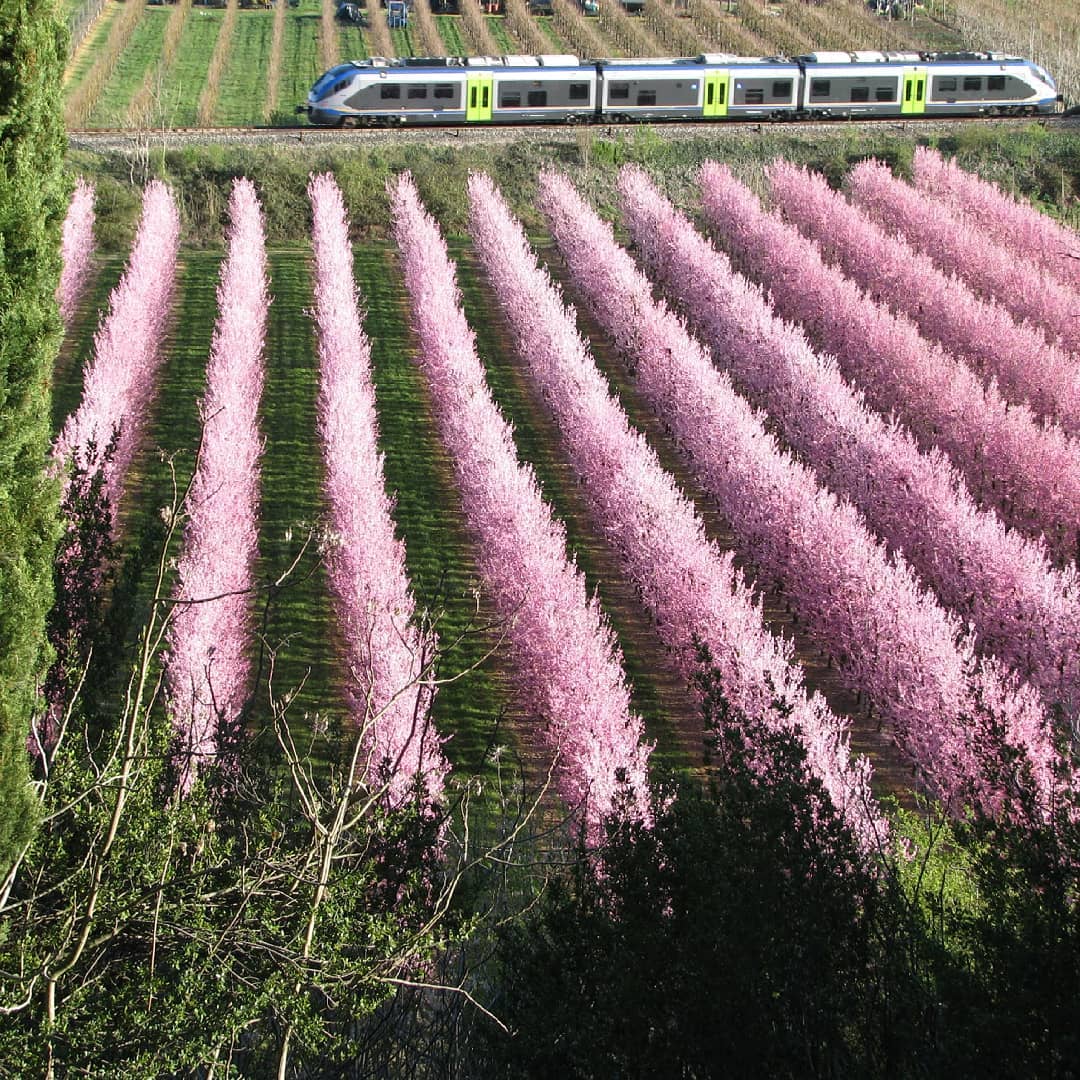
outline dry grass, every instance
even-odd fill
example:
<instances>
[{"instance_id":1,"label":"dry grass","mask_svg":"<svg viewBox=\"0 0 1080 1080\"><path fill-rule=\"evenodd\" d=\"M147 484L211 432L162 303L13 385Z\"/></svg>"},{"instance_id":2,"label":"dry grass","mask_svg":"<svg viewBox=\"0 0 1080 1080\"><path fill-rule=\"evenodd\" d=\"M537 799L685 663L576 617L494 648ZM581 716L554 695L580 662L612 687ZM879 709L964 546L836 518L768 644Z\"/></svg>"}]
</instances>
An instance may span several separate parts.
<instances>
[{"instance_id":1,"label":"dry grass","mask_svg":"<svg viewBox=\"0 0 1080 1080\"><path fill-rule=\"evenodd\" d=\"M377 0L370 0L366 8L369 23L368 32L370 55L391 58L395 56L396 52L390 33L385 9L380 6Z\"/></svg>"},{"instance_id":2,"label":"dry grass","mask_svg":"<svg viewBox=\"0 0 1080 1080\"><path fill-rule=\"evenodd\" d=\"M505 5L507 27L525 53L538 55L550 51L550 43L528 12L527 0L506 0Z\"/></svg>"},{"instance_id":3,"label":"dry grass","mask_svg":"<svg viewBox=\"0 0 1080 1080\"><path fill-rule=\"evenodd\" d=\"M264 121L269 121L278 105L283 59L286 16L289 0L277 0L274 10L274 16L270 56L267 71L267 83L263 114Z\"/></svg>"},{"instance_id":4,"label":"dry grass","mask_svg":"<svg viewBox=\"0 0 1080 1080\"><path fill-rule=\"evenodd\" d=\"M490 32L486 17L476 0L460 0L459 4L462 27L467 38L472 54L495 56L502 54L502 50Z\"/></svg>"},{"instance_id":5,"label":"dry grass","mask_svg":"<svg viewBox=\"0 0 1080 1080\"><path fill-rule=\"evenodd\" d=\"M649 31L643 18L629 15L618 0L599 0L599 25L605 36L628 56L649 57L662 55L662 46L653 34Z\"/></svg>"},{"instance_id":6,"label":"dry grass","mask_svg":"<svg viewBox=\"0 0 1080 1080\"><path fill-rule=\"evenodd\" d=\"M433 56L446 55L447 49L438 30L430 4L430 0L415 0L410 21L410 29L415 33L420 49L420 55ZM373 4L374 0L368 1Z\"/></svg>"},{"instance_id":7,"label":"dry grass","mask_svg":"<svg viewBox=\"0 0 1080 1080\"><path fill-rule=\"evenodd\" d=\"M1054 77L1059 90L1070 104L1080 103L1080 6L1060 0L1030 0L1021 6L1002 0L955 0L950 16L966 40L978 47L1015 53L1044 65Z\"/></svg>"},{"instance_id":8,"label":"dry grass","mask_svg":"<svg viewBox=\"0 0 1080 1080\"><path fill-rule=\"evenodd\" d=\"M552 0L553 24L560 37L565 41L579 58L613 55L618 56L623 54L610 49L610 45L599 32L592 20L585 16L575 0Z\"/></svg>"},{"instance_id":9,"label":"dry grass","mask_svg":"<svg viewBox=\"0 0 1080 1080\"><path fill-rule=\"evenodd\" d=\"M703 41L704 36L692 18L688 19L681 18L676 12L672 5L661 0L646 0L643 17L648 27L663 47L665 54L676 56L692 56L702 52L708 52L723 48L720 42L707 38Z\"/></svg>"},{"instance_id":10,"label":"dry grass","mask_svg":"<svg viewBox=\"0 0 1080 1080\"><path fill-rule=\"evenodd\" d=\"M688 0L688 13L692 24L702 43L701 51L718 51L743 56L758 56L764 48L763 43L737 19L719 9L713 0Z\"/></svg>"},{"instance_id":11,"label":"dry grass","mask_svg":"<svg viewBox=\"0 0 1080 1080\"><path fill-rule=\"evenodd\" d=\"M89 72L68 99L65 108L65 124L69 127L77 128L86 122L106 85L110 79L144 12L145 0L127 0L122 11L114 19L107 39Z\"/></svg>"},{"instance_id":12,"label":"dry grass","mask_svg":"<svg viewBox=\"0 0 1080 1080\"><path fill-rule=\"evenodd\" d=\"M336 0L322 0L319 33L319 47L322 70L327 70L339 63L340 55L338 30L335 18L336 10Z\"/></svg>"}]
</instances>

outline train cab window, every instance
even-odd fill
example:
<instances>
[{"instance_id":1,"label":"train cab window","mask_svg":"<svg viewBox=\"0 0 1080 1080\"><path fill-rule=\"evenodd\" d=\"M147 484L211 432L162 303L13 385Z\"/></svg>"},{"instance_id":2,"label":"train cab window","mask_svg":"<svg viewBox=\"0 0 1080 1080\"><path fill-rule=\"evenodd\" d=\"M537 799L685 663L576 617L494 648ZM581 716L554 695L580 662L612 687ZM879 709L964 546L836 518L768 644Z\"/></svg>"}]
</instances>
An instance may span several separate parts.
<instances>
[{"instance_id":1,"label":"train cab window","mask_svg":"<svg viewBox=\"0 0 1080 1080\"><path fill-rule=\"evenodd\" d=\"M637 98L636 104L640 106L655 106L657 102L656 93L655 89L648 89L646 90L639 90Z\"/></svg>"},{"instance_id":2,"label":"train cab window","mask_svg":"<svg viewBox=\"0 0 1080 1080\"><path fill-rule=\"evenodd\" d=\"M520 92L516 91L502 90L500 100L500 108L518 108L521 104L521 97Z\"/></svg>"},{"instance_id":3,"label":"train cab window","mask_svg":"<svg viewBox=\"0 0 1080 1080\"><path fill-rule=\"evenodd\" d=\"M341 80L334 85L330 93L338 93L348 88L351 82L351 78L345 78L347 79Z\"/></svg>"},{"instance_id":4,"label":"train cab window","mask_svg":"<svg viewBox=\"0 0 1080 1080\"><path fill-rule=\"evenodd\" d=\"M895 102L896 98L896 90L894 86L878 86L875 92L875 100L879 102Z\"/></svg>"},{"instance_id":5,"label":"train cab window","mask_svg":"<svg viewBox=\"0 0 1080 1080\"><path fill-rule=\"evenodd\" d=\"M609 96L610 100L629 100L629 83L611 83L609 89Z\"/></svg>"},{"instance_id":6,"label":"train cab window","mask_svg":"<svg viewBox=\"0 0 1080 1080\"><path fill-rule=\"evenodd\" d=\"M850 94L850 100L854 103L861 103L869 101L869 87L865 86L852 86Z\"/></svg>"},{"instance_id":7,"label":"train cab window","mask_svg":"<svg viewBox=\"0 0 1080 1080\"><path fill-rule=\"evenodd\" d=\"M745 92L745 104L764 104L764 89L761 87L755 87L751 88L747 88Z\"/></svg>"},{"instance_id":8,"label":"train cab window","mask_svg":"<svg viewBox=\"0 0 1080 1080\"><path fill-rule=\"evenodd\" d=\"M780 81L774 81L772 85L772 95L774 99L778 99L787 100L791 98L792 90L792 80L782 80Z\"/></svg>"},{"instance_id":9,"label":"train cab window","mask_svg":"<svg viewBox=\"0 0 1080 1080\"><path fill-rule=\"evenodd\" d=\"M831 80L821 79L813 79L811 82L811 97L828 97L831 93Z\"/></svg>"},{"instance_id":10,"label":"train cab window","mask_svg":"<svg viewBox=\"0 0 1080 1080\"><path fill-rule=\"evenodd\" d=\"M401 96L401 89L399 85L385 84L380 87L381 93L381 98L385 100L390 99L399 99Z\"/></svg>"},{"instance_id":11,"label":"train cab window","mask_svg":"<svg viewBox=\"0 0 1080 1080\"><path fill-rule=\"evenodd\" d=\"M426 99L428 95L427 88L424 86L409 86L407 89L407 98L411 100Z\"/></svg>"},{"instance_id":12,"label":"train cab window","mask_svg":"<svg viewBox=\"0 0 1080 1080\"><path fill-rule=\"evenodd\" d=\"M950 77L942 77L937 80L937 88L939 92L949 93L957 91L957 82L956 78Z\"/></svg>"},{"instance_id":13,"label":"train cab window","mask_svg":"<svg viewBox=\"0 0 1080 1080\"><path fill-rule=\"evenodd\" d=\"M1005 88L1005 83L1006 81L1004 76L989 76L987 79L987 89L991 91L1003 91Z\"/></svg>"},{"instance_id":14,"label":"train cab window","mask_svg":"<svg viewBox=\"0 0 1080 1080\"><path fill-rule=\"evenodd\" d=\"M433 96L437 99L452 99L454 95L454 89L452 85L436 85L434 88L434 92Z\"/></svg>"},{"instance_id":15,"label":"train cab window","mask_svg":"<svg viewBox=\"0 0 1080 1080\"><path fill-rule=\"evenodd\" d=\"M963 91L982 91L982 81L981 77L965 77L963 81Z\"/></svg>"},{"instance_id":16,"label":"train cab window","mask_svg":"<svg viewBox=\"0 0 1080 1080\"><path fill-rule=\"evenodd\" d=\"M589 98L589 84L585 83L571 83L569 86L569 101L587 101Z\"/></svg>"},{"instance_id":17,"label":"train cab window","mask_svg":"<svg viewBox=\"0 0 1080 1080\"><path fill-rule=\"evenodd\" d=\"M547 90L530 90L527 94L527 104L530 106L541 107L547 105Z\"/></svg>"}]
</instances>

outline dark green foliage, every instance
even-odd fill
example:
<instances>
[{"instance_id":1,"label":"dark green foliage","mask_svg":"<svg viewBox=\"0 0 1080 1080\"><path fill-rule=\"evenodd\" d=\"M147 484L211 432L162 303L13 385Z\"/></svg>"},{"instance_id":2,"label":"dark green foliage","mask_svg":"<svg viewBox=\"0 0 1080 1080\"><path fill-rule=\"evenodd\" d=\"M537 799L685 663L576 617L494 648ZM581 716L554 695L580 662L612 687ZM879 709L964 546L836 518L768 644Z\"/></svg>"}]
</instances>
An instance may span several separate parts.
<instances>
[{"instance_id":1,"label":"dark green foliage","mask_svg":"<svg viewBox=\"0 0 1080 1080\"><path fill-rule=\"evenodd\" d=\"M58 346L59 320L54 298L59 272L59 233L66 197L61 168L65 142L59 106L61 100L60 81L66 50L66 33L56 19L52 0L0 0L0 871L5 869L34 826L34 805L27 783L26 738L38 682L48 662L44 622L51 601L52 559L57 532L57 491L43 475L49 443L49 382Z\"/></svg>"},{"instance_id":2,"label":"dark green foliage","mask_svg":"<svg viewBox=\"0 0 1080 1080\"><path fill-rule=\"evenodd\" d=\"M730 728L717 747L720 760L709 796L688 782L650 829L612 830L599 866L583 853L569 882L555 883L537 918L506 933L500 952L504 982L493 1011L512 1027L514 1038L490 1040L499 1075L599 1077L660 1076L871 1076L881 1071L888 1040L879 1027L890 1011L875 994L878 926L895 913L884 910L888 899L819 785L806 778L802 753L792 738L754 730L754 767L739 737Z\"/></svg>"}]
</instances>

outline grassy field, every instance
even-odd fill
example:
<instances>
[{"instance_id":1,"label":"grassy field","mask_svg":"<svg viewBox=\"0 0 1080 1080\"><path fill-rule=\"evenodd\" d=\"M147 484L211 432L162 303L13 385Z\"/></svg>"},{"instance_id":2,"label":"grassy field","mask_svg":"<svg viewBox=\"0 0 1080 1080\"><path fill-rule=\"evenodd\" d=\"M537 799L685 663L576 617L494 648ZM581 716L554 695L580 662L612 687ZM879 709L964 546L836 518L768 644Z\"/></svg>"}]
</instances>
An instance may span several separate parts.
<instances>
[{"instance_id":1,"label":"grassy field","mask_svg":"<svg viewBox=\"0 0 1080 1080\"><path fill-rule=\"evenodd\" d=\"M691 0L684 10L664 0L654 0L642 20L587 19L568 7L582 51L591 55L635 54L655 39L672 55L721 49L753 55L791 54L816 48L952 49L971 46L1005 48L1035 55L1059 72L1063 88L1073 98L1079 91L1069 47L1075 15L1058 27L1042 7L1025 15L1023 34L1015 28L1016 11L1003 0L963 0L934 7L934 18L920 8L914 22L885 20L868 12L862 0L827 0L820 5L791 2L780 5L751 0L730 8L708 0ZM216 115L218 124L262 123L271 51L271 10L243 10L232 42ZM125 107L161 49L161 30L171 7L147 7L121 59L102 87L95 86L87 126L100 127L123 123ZM319 43L321 0L303 0L288 9L276 123L291 119L291 106L301 101L323 67ZM162 106L157 110L167 123L191 124L209 60L210 25L220 24L220 9L194 8L175 67L166 74ZM66 73L65 93L70 98L83 81L124 4L110 0ZM359 28L338 25L338 45L341 58L363 58L370 54L370 33ZM448 55L469 53L459 16L435 16ZM393 55L415 56L421 48L414 28L390 30L389 39ZM500 48L509 53L521 51L502 16L486 16L487 27ZM550 17L534 17L553 52L574 52ZM648 28L649 34L631 33L635 27Z\"/></svg>"}]
</instances>

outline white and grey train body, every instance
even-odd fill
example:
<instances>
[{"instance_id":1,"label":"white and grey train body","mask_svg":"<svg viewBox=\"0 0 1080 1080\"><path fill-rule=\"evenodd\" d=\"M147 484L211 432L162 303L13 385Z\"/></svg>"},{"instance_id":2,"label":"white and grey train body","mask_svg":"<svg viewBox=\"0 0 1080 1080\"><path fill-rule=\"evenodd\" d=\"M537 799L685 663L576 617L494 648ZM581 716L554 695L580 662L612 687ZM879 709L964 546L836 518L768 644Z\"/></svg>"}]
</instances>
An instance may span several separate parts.
<instances>
[{"instance_id":1,"label":"white and grey train body","mask_svg":"<svg viewBox=\"0 0 1080 1080\"><path fill-rule=\"evenodd\" d=\"M364 126L567 122L892 117L1046 114L1055 111L1060 100L1052 78L1041 66L1021 58L994 53L819 52L799 57L749 58L707 53L694 58L605 59L582 61L571 55L370 59L339 64L322 75L299 110L307 112L313 123L326 126Z\"/></svg>"}]
</instances>

